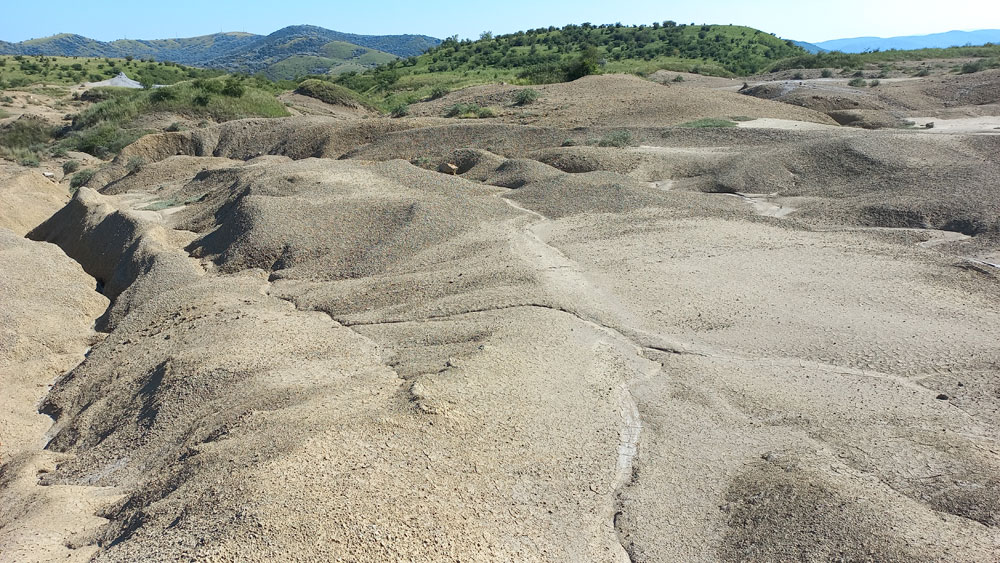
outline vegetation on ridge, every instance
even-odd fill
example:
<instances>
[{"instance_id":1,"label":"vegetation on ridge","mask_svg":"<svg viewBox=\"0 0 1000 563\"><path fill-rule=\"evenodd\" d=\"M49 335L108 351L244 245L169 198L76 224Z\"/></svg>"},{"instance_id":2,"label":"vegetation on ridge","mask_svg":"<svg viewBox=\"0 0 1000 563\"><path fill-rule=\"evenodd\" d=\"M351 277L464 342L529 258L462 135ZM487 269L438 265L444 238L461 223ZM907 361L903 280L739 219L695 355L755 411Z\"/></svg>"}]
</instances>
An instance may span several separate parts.
<instances>
[{"instance_id":1,"label":"vegetation on ridge","mask_svg":"<svg viewBox=\"0 0 1000 563\"><path fill-rule=\"evenodd\" d=\"M224 78L193 80L163 88L144 90L109 88L96 89L93 95L103 99L75 116L71 131L60 143L67 149L78 150L102 157L118 152L122 148L148 132L146 128L134 124L143 115L159 112L180 115L188 118L221 121L251 117L279 117L289 115L284 106L274 97L278 87L266 80L230 77Z\"/></svg>"},{"instance_id":2,"label":"vegetation on ridge","mask_svg":"<svg viewBox=\"0 0 1000 563\"><path fill-rule=\"evenodd\" d=\"M451 38L420 56L392 62L363 73L346 73L332 79L339 84L361 93L381 98L387 107L402 103L410 103L429 97L435 89L453 90L471 85L499 81L526 84L561 82L600 72L650 73L662 69L720 76L745 75L760 71L781 59L803 54L804 50L772 35L748 27L724 25L686 25L667 22L636 26L583 24L536 29L498 36L486 32L476 41Z\"/></svg>"},{"instance_id":3,"label":"vegetation on ridge","mask_svg":"<svg viewBox=\"0 0 1000 563\"><path fill-rule=\"evenodd\" d=\"M25 87L34 84L61 85L72 85L106 80L124 71L131 79L147 84L160 84L167 85L196 78L210 78L225 74L221 71L192 68L169 62L158 62L151 60L69 57L35 56L14 55L16 56L0 56L0 89Z\"/></svg>"}]
</instances>

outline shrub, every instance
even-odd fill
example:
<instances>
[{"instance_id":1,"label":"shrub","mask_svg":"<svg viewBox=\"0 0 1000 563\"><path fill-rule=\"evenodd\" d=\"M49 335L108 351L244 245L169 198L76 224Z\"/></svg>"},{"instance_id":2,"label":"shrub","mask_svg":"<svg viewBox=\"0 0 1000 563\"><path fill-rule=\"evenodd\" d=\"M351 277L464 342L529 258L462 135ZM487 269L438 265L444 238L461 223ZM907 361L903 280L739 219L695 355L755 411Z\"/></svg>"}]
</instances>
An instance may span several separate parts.
<instances>
[{"instance_id":1,"label":"shrub","mask_svg":"<svg viewBox=\"0 0 1000 563\"><path fill-rule=\"evenodd\" d=\"M793 80L804 80L804 75L800 72L796 72L793 76Z\"/></svg>"},{"instance_id":2,"label":"shrub","mask_svg":"<svg viewBox=\"0 0 1000 563\"><path fill-rule=\"evenodd\" d=\"M73 175L70 182L70 191L74 192L88 183L95 174L94 170L86 169L88 170L83 170Z\"/></svg>"},{"instance_id":3,"label":"shrub","mask_svg":"<svg viewBox=\"0 0 1000 563\"><path fill-rule=\"evenodd\" d=\"M211 99L210 95L206 94L198 94L192 98L192 103L197 106L206 107L210 103Z\"/></svg>"},{"instance_id":4,"label":"shrub","mask_svg":"<svg viewBox=\"0 0 1000 563\"><path fill-rule=\"evenodd\" d=\"M150 102L162 102L172 100L176 98L176 94L174 90L170 88L156 88L149 95Z\"/></svg>"},{"instance_id":5,"label":"shrub","mask_svg":"<svg viewBox=\"0 0 1000 563\"><path fill-rule=\"evenodd\" d=\"M443 97L449 93L449 90L445 86L441 85L437 85L432 88L429 98L430 100L434 100Z\"/></svg>"},{"instance_id":6,"label":"shrub","mask_svg":"<svg viewBox=\"0 0 1000 563\"><path fill-rule=\"evenodd\" d=\"M71 133L63 142L67 147L103 158L112 153L116 153L126 146L145 134L147 131L122 129L114 125L107 123Z\"/></svg>"},{"instance_id":7,"label":"shrub","mask_svg":"<svg viewBox=\"0 0 1000 563\"><path fill-rule=\"evenodd\" d=\"M166 132L178 132L184 130L183 126L178 122L173 122L167 127L165 129Z\"/></svg>"},{"instance_id":8,"label":"shrub","mask_svg":"<svg viewBox=\"0 0 1000 563\"><path fill-rule=\"evenodd\" d=\"M227 78L224 85L221 90L221 93L226 96L237 98L241 97L246 93L246 89L241 80L236 77L230 76L232 77Z\"/></svg>"},{"instance_id":9,"label":"shrub","mask_svg":"<svg viewBox=\"0 0 1000 563\"><path fill-rule=\"evenodd\" d=\"M599 53L595 46L587 46L581 53L578 59L569 64L566 68L566 79L570 81L597 73L599 64Z\"/></svg>"},{"instance_id":10,"label":"shrub","mask_svg":"<svg viewBox=\"0 0 1000 563\"><path fill-rule=\"evenodd\" d=\"M678 75L674 77L673 82L674 82L678 83L686 81L683 75Z\"/></svg>"},{"instance_id":11,"label":"shrub","mask_svg":"<svg viewBox=\"0 0 1000 563\"><path fill-rule=\"evenodd\" d=\"M831 69L822 69L821 74L822 78L830 78L834 75Z\"/></svg>"},{"instance_id":12,"label":"shrub","mask_svg":"<svg viewBox=\"0 0 1000 563\"><path fill-rule=\"evenodd\" d=\"M525 89L518 91L514 98L515 105L522 106L530 104L536 101L539 97L539 92L533 89Z\"/></svg>"},{"instance_id":13,"label":"shrub","mask_svg":"<svg viewBox=\"0 0 1000 563\"><path fill-rule=\"evenodd\" d=\"M25 156L20 159L19 162L22 166L31 167L38 167L40 164L40 160L36 154L32 153Z\"/></svg>"},{"instance_id":14,"label":"shrub","mask_svg":"<svg viewBox=\"0 0 1000 563\"><path fill-rule=\"evenodd\" d=\"M920 77L925 77L931 75L930 70L926 68L921 68L915 75L915 76Z\"/></svg>"},{"instance_id":15,"label":"shrub","mask_svg":"<svg viewBox=\"0 0 1000 563\"><path fill-rule=\"evenodd\" d=\"M127 162L125 167L127 171L131 174L136 173L142 170L146 163L145 159L141 157L135 156L137 157L131 157Z\"/></svg>"},{"instance_id":16,"label":"shrub","mask_svg":"<svg viewBox=\"0 0 1000 563\"><path fill-rule=\"evenodd\" d=\"M960 70L960 74L967 74L979 72L986 69L987 65L983 59L979 59L979 60L963 64Z\"/></svg>"},{"instance_id":17,"label":"shrub","mask_svg":"<svg viewBox=\"0 0 1000 563\"><path fill-rule=\"evenodd\" d=\"M80 166L79 162L74 160L70 160L63 163L62 167L63 173L67 175L77 171Z\"/></svg>"},{"instance_id":18,"label":"shrub","mask_svg":"<svg viewBox=\"0 0 1000 563\"><path fill-rule=\"evenodd\" d=\"M877 79L876 79L869 82L869 87L875 87L879 85L880 83L881 82Z\"/></svg>"},{"instance_id":19,"label":"shrub","mask_svg":"<svg viewBox=\"0 0 1000 563\"><path fill-rule=\"evenodd\" d=\"M626 130L621 130L610 133L598 141L598 146L605 147L617 147L622 148L634 145L636 144L631 132Z\"/></svg>"},{"instance_id":20,"label":"shrub","mask_svg":"<svg viewBox=\"0 0 1000 563\"><path fill-rule=\"evenodd\" d=\"M848 84L849 86L856 87L863 87L867 85L867 82L862 78L853 78Z\"/></svg>"},{"instance_id":21,"label":"shrub","mask_svg":"<svg viewBox=\"0 0 1000 563\"><path fill-rule=\"evenodd\" d=\"M576 146L579 144L576 140L570 138L566 138L562 143L561 146L565 147Z\"/></svg>"},{"instance_id":22,"label":"shrub","mask_svg":"<svg viewBox=\"0 0 1000 563\"><path fill-rule=\"evenodd\" d=\"M400 118L408 116L410 112L409 105L405 103L399 103L390 109L390 113L391 117L396 118Z\"/></svg>"}]
</instances>

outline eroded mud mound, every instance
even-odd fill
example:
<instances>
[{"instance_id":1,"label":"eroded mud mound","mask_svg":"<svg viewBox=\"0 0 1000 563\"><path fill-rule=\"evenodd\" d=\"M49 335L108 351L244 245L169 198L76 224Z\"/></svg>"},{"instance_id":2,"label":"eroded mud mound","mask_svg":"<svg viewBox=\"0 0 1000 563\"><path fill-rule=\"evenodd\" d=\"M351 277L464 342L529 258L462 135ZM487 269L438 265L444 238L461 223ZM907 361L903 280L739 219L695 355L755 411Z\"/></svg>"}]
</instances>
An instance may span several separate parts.
<instances>
[{"instance_id":1,"label":"eroded mud mound","mask_svg":"<svg viewBox=\"0 0 1000 563\"><path fill-rule=\"evenodd\" d=\"M477 560L558 561L988 560L996 552L1000 494L997 458L999 279L989 257L997 241L997 137L825 127L815 130L671 127L700 93L697 87L657 85L619 76L548 87L539 101L491 120L295 118L245 121L141 139L29 235L42 243L0 234L0 262L19 265L0 277L0 293L23 302L0 341L31 376L17 404L18 417L36 422L16 459L0 459L0 541L23 554L96 561L177 560ZM818 113L728 93L706 98L703 111L749 115L747 108L805 119ZM500 106L519 88L495 85L419 105L431 116L442 104L478 97ZM35 356L67 360L45 376L32 361ZM34 412L31 392L54 425ZM521 124L533 111L542 125Z\"/></svg>"}]
</instances>

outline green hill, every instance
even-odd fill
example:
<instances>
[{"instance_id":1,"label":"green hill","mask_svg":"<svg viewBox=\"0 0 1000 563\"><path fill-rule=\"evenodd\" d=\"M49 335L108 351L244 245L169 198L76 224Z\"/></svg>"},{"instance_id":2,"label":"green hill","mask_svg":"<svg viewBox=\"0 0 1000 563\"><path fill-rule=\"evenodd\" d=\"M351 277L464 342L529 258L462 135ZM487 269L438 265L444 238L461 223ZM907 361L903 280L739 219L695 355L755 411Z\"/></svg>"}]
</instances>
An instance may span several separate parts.
<instances>
[{"instance_id":1,"label":"green hill","mask_svg":"<svg viewBox=\"0 0 1000 563\"><path fill-rule=\"evenodd\" d=\"M414 101L433 93L479 83L501 81L527 83L558 82L597 72L650 73L660 69L691 72L719 76L747 75L762 71L779 60L807 54L792 42L749 27L725 25L685 25L668 22L637 26L583 24L535 29L496 37L486 34L476 41L451 38L420 56L386 64L365 73L346 73L337 78L338 83L360 92L382 96L389 104Z\"/></svg>"},{"instance_id":2,"label":"green hill","mask_svg":"<svg viewBox=\"0 0 1000 563\"><path fill-rule=\"evenodd\" d=\"M194 78L208 78L224 74L220 71L192 68L170 62L158 62L147 60L75 57L31 56L16 55L12 56L0 56L0 88L19 88L34 84L57 85L69 85L102 81L124 72L132 79L145 83L167 85Z\"/></svg>"}]
</instances>

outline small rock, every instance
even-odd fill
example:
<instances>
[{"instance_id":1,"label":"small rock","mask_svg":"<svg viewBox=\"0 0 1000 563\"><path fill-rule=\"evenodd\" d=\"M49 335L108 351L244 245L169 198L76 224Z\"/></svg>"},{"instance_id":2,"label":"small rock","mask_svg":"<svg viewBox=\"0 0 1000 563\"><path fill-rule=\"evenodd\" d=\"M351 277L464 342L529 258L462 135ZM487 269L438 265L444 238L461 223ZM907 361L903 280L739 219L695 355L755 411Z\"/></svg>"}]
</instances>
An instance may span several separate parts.
<instances>
[{"instance_id":1,"label":"small rock","mask_svg":"<svg viewBox=\"0 0 1000 563\"><path fill-rule=\"evenodd\" d=\"M450 163L442 163L438 168L438 172L445 174L452 175L457 175L458 166L454 164Z\"/></svg>"},{"instance_id":2,"label":"small rock","mask_svg":"<svg viewBox=\"0 0 1000 563\"><path fill-rule=\"evenodd\" d=\"M946 394L942 393L942 394L937 395L936 399L941 400L948 400L949 398L950 397Z\"/></svg>"}]
</instances>

